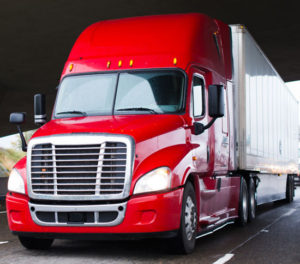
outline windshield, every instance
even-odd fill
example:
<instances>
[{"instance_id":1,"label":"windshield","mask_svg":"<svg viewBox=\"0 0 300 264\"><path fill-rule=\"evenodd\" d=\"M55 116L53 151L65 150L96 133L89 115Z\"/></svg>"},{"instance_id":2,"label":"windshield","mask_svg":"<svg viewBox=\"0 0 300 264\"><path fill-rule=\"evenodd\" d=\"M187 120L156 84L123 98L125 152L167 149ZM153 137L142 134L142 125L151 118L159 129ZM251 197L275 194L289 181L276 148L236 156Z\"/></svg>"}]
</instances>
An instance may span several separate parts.
<instances>
[{"instance_id":1,"label":"windshield","mask_svg":"<svg viewBox=\"0 0 300 264\"><path fill-rule=\"evenodd\" d=\"M64 78L60 85L54 113L54 118L60 118L78 116L111 115L134 114L155 114L182 113L184 110L184 87L185 79L183 74L179 71L165 71L129 72L101 74L95 74L72 76Z\"/></svg>"}]
</instances>

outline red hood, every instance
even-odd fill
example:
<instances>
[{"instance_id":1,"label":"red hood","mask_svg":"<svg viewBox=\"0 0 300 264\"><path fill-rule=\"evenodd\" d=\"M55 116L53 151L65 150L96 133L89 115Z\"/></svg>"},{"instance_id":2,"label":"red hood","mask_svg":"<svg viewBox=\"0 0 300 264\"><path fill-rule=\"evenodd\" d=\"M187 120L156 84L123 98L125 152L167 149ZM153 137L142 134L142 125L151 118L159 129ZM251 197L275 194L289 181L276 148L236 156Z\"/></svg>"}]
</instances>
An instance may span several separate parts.
<instances>
[{"instance_id":1,"label":"red hood","mask_svg":"<svg viewBox=\"0 0 300 264\"><path fill-rule=\"evenodd\" d=\"M123 116L96 116L82 117L68 118L52 120L43 126L35 133L33 137L49 136L57 134L80 133L101 133L124 134L132 136L135 140L136 143L140 142L153 137L164 134L172 130L174 130L184 125L184 120L182 116L174 115L125 115Z\"/></svg>"}]
</instances>

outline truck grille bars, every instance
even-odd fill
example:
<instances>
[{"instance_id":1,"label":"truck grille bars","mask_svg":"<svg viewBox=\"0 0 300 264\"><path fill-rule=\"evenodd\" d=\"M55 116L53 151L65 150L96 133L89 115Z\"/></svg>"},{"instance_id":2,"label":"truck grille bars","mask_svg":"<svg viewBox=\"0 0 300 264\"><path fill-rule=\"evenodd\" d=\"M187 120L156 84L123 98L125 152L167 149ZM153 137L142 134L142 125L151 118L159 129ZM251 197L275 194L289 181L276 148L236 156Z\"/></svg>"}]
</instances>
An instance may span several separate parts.
<instances>
[{"instance_id":1,"label":"truck grille bars","mask_svg":"<svg viewBox=\"0 0 300 264\"><path fill-rule=\"evenodd\" d=\"M132 142L128 137L114 136L114 138L107 136L62 135L50 137L33 139L30 143L27 164L29 180L28 188L30 197L42 199L77 200L87 200L120 199L128 196L131 177L132 157Z\"/></svg>"}]
</instances>

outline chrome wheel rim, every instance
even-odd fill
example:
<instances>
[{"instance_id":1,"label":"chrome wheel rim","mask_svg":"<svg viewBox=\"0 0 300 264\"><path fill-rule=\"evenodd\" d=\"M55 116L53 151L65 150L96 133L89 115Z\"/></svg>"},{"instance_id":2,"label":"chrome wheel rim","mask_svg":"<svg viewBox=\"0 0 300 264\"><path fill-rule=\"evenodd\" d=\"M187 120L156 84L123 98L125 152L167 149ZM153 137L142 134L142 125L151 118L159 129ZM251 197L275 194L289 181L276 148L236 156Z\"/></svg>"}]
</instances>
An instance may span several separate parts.
<instances>
[{"instance_id":1,"label":"chrome wheel rim","mask_svg":"<svg viewBox=\"0 0 300 264\"><path fill-rule=\"evenodd\" d=\"M185 208L185 226L186 236L188 240L190 240L192 239L195 232L196 226L196 210L195 205L191 197L189 196L188 196L186 201Z\"/></svg>"}]
</instances>

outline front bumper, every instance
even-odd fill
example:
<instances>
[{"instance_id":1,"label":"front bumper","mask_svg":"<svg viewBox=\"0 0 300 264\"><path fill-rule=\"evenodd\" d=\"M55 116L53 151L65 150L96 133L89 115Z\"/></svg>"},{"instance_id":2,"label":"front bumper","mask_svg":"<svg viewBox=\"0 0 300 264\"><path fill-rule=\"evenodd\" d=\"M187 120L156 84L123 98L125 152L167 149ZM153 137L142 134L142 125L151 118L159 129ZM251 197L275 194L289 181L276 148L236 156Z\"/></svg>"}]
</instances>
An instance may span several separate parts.
<instances>
[{"instance_id":1,"label":"front bumper","mask_svg":"<svg viewBox=\"0 0 300 264\"><path fill-rule=\"evenodd\" d=\"M180 188L166 193L143 195L130 198L127 203L123 220L115 225L111 226L99 226L71 224L59 225L54 225L41 223L37 224L32 217L30 202L28 197L23 195L8 193L6 198L8 222L10 230L15 234L37 237L70 238L99 238L108 239L110 235L116 238L146 237L169 236L176 234L175 230L179 229L180 224L181 206L181 202L184 189ZM65 205L55 205L59 210ZM89 208L89 204L84 207Z\"/></svg>"}]
</instances>

